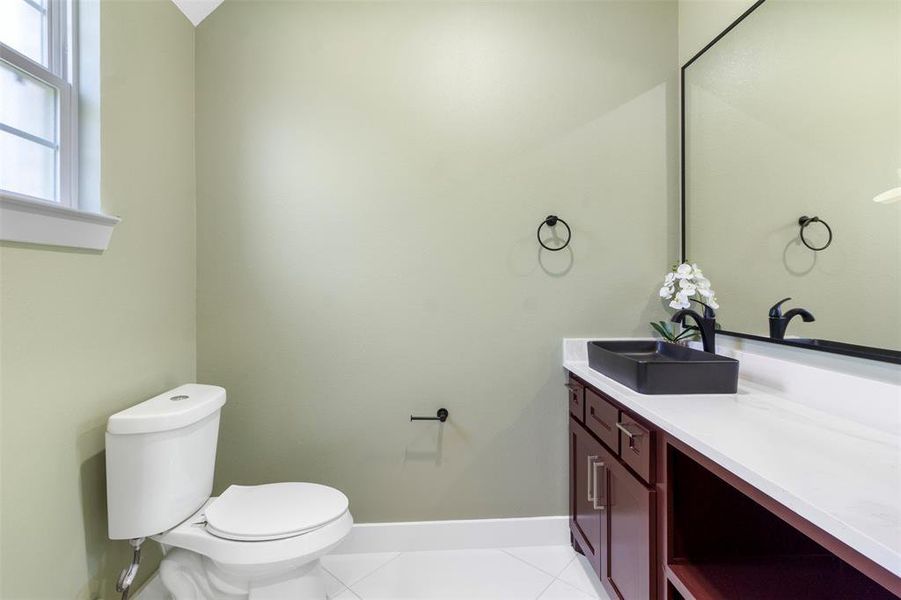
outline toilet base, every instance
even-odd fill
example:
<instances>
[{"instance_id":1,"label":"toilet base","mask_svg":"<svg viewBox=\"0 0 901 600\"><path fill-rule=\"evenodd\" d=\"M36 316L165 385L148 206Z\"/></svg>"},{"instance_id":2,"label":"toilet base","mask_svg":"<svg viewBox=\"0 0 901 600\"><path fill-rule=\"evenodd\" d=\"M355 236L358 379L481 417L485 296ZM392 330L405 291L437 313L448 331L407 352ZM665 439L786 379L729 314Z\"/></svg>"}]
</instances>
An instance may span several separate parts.
<instances>
[{"instance_id":1,"label":"toilet base","mask_svg":"<svg viewBox=\"0 0 901 600\"><path fill-rule=\"evenodd\" d=\"M199 554L182 548L172 548L167 552L160 565L160 576L163 584L174 600L281 600L288 597L294 600L327 600L325 581L318 558L298 565L286 565L274 572L270 567L257 573L244 569L238 573Z\"/></svg>"}]
</instances>

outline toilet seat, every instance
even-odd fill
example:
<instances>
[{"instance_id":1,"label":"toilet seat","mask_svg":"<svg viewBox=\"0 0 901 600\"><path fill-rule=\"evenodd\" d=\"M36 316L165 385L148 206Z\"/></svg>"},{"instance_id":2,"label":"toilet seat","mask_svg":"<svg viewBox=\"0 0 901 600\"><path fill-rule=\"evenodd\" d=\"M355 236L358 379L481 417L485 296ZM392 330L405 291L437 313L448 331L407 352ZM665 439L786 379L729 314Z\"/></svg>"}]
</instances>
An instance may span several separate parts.
<instances>
[{"instance_id":1,"label":"toilet seat","mask_svg":"<svg viewBox=\"0 0 901 600\"><path fill-rule=\"evenodd\" d=\"M348 510L349 501L343 493L331 487L312 483L284 482L253 486L233 485L205 507L206 531L217 537L238 541L268 541L294 537L317 529L337 519Z\"/></svg>"},{"instance_id":2,"label":"toilet seat","mask_svg":"<svg viewBox=\"0 0 901 600\"><path fill-rule=\"evenodd\" d=\"M293 563L299 560L311 560L328 552L349 534L354 521L348 509L336 519L319 527L298 535L267 541L240 541L223 538L212 534L205 526L205 511L217 498L212 498L193 515L171 530L151 537L166 547L176 547L192 551L207 557L217 563L228 565L243 565L249 567L260 565L276 566L283 563Z\"/></svg>"}]
</instances>

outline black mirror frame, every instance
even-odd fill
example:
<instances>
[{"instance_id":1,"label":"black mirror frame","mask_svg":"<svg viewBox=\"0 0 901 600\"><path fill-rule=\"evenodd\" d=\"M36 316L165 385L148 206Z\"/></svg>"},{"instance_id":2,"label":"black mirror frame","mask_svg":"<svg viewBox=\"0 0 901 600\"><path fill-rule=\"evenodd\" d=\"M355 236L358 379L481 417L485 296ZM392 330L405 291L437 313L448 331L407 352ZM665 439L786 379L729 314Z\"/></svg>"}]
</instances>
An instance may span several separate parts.
<instances>
[{"instance_id":1,"label":"black mirror frame","mask_svg":"<svg viewBox=\"0 0 901 600\"><path fill-rule=\"evenodd\" d=\"M755 3L684 64L680 71L680 215L680 238L681 262L686 262L686 231L687 227L686 210L686 123L685 111L686 97L685 92L686 70L691 65L745 19L767 1L757 0ZM725 330L716 330L719 334L821 352L825 352L890 363L901 364L901 351L842 343L845 347L831 347L817 346L790 339L778 340L763 336Z\"/></svg>"}]
</instances>

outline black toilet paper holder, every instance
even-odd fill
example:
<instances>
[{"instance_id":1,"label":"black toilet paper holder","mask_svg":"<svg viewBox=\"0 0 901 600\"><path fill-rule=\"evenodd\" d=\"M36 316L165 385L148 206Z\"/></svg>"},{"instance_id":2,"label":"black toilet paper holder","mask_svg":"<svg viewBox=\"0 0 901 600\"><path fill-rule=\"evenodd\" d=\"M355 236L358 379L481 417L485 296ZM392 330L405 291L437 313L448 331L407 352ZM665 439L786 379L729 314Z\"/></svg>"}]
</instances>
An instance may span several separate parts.
<instances>
[{"instance_id":1,"label":"black toilet paper holder","mask_svg":"<svg viewBox=\"0 0 901 600\"><path fill-rule=\"evenodd\" d=\"M432 417L415 416L411 415L410 417L410 421L439 421L443 423L448 419L449 413L447 409L443 408L439 408L436 414L436 416Z\"/></svg>"}]
</instances>

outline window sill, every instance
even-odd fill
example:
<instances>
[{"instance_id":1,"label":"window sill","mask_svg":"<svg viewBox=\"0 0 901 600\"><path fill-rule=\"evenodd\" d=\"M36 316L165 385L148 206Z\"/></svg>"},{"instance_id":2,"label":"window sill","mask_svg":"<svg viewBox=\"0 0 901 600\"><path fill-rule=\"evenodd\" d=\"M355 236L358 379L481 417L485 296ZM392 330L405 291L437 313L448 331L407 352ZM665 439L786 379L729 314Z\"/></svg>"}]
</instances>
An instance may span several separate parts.
<instances>
[{"instance_id":1,"label":"window sill","mask_svg":"<svg viewBox=\"0 0 901 600\"><path fill-rule=\"evenodd\" d=\"M18 199L4 196L0 198L0 241L7 241L87 249L103 251L108 246L114 226L120 222L119 218L98 213L88 212L43 202Z\"/></svg>"}]
</instances>

